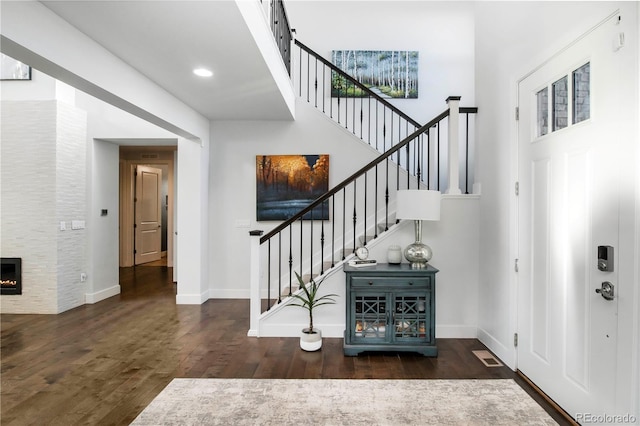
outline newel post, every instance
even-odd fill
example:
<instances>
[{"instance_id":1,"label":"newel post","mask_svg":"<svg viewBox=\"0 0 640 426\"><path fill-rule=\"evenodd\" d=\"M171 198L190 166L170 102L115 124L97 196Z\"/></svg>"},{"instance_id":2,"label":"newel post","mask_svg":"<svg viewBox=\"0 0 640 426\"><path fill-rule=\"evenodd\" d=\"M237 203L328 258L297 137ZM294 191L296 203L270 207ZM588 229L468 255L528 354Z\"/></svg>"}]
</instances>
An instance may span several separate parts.
<instances>
[{"instance_id":1,"label":"newel post","mask_svg":"<svg viewBox=\"0 0 640 426\"><path fill-rule=\"evenodd\" d=\"M448 140L448 166L449 173L448 180L449 186L445 193L448 194L461 194L459 179L459 107L461 96L451 96L446 100L449 106Z\"/></svg>"},{"instance_id":2,"label":"newel post","mask_svg":"<svg viewBox=\"0 0 640 426\"><path fill-rule=\"evenodd\" d=\"M253 230L248 233L252 237L250 244L250 326L247 335L254 337L259 337L259 328L258 319L261 313L260 282L260 239L259 237L263 235L263 230Z\"/></svg>"}]
</instances>

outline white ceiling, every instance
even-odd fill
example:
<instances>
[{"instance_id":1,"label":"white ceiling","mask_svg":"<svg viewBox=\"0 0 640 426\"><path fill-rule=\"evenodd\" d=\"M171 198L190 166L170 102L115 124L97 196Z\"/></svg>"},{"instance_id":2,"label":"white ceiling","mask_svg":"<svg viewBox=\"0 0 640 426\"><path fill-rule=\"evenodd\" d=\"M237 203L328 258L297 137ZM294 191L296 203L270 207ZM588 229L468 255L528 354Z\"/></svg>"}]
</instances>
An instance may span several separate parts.
<instances>
[{"instance_id":1,"label":"white ceiling","mask_svg":"<svg viewBox=\"0 0 640 426\"><path fill-rule=\"evenodd\" d=\"M169 1L41 1L45 6L189 106L211 120L285 119L290 116L277 86L235 2L227 0ZM215 75L209 79L195 76L192 71L198 67L210 68Z\"/></svg>"}]
</instances>

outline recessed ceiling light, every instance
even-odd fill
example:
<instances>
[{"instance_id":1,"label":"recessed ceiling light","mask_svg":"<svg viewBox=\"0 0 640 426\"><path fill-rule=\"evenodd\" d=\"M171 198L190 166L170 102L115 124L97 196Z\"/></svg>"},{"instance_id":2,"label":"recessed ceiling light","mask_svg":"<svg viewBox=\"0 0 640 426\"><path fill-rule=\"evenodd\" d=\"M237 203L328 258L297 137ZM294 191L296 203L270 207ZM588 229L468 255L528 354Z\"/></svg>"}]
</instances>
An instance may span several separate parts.
<instances>
[{"instance_id":1,"label":"recessed ceiling light","mask_svg":"<svg viewBox=\"0 0 640 426\"><path fill-rule=\"evenodd\" d=\"M201 77L211 77L213 74L213 72L207 69L202 68L198 68L193 70L193 73Z\"/></svg>"}]
</instances>

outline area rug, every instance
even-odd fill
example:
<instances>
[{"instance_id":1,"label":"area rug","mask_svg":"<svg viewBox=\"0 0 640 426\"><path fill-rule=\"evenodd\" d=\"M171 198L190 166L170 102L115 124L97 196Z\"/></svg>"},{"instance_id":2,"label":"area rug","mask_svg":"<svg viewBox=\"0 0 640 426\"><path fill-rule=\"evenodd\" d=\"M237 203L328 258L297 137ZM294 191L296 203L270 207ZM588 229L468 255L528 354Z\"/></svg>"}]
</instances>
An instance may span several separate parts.
<instances>
[{"instance_id":1,"label":"area rug","mask_svg":"<svg viewBox=\"0 0 640 426\"><path fill-rule=\"evenodd\" d=\"M512 380L379 380L271 379L174 379L134 421L133 425L382 425L549 425L557 424L529 395Z\"/></svg>"}]
</instances>

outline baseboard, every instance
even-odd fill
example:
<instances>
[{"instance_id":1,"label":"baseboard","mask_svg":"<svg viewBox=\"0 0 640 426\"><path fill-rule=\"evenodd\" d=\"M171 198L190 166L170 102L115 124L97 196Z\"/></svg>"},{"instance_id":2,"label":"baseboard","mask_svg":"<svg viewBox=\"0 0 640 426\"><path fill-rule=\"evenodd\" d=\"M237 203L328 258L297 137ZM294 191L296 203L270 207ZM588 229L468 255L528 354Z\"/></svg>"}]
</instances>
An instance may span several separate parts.
<instances>
[{"instance_id":1,"label":"baseboard","mask_svg":"<svg viewBox=\"0 0 640 426\"><path fill-rule=\"evenodd\" d=\"M436 324L436 338L477 338L477 328L473 326L457 325L440 325Z\"/></svg>"},{"instance_id":2,"label":"baseboard","mask_svg":"<svg viewBox=\"0 0 640 426\"><path fill-rule=\"evenodd\" d=\"M208 293L210 299L250 299L250 290L246 289L245 290L239 289L210 289Z\"/></svg>"},{"instance_id":3,"label":"baseboard","mask_svg":"<svg viewBox=\"0 0 640 426\"><path fill-rule=\"evenodd\" d=\"M292 324L261 324L259 334L260 337L299 337L301 330L305 327L300 324L290 325ZM343 324L321 324L315 325L314 323L314 329L317 328L321 330L323 337L330 338L343 338L345 328Z\"/></svg>"},{"instance_id":4,"label":"baseboard","mask_svg":"<svg viewBox=\"0 0 640 426\"><path fill-rule=\"evenodd\" d=\"M93 293L85 293L85 304L93 304L101 301L110 297L112 297L121 293L121 288L119 284L116 285L100 291Z\"/></svg>"},{"instance_id":5,"label":"baseboard","mask_svg":"<svg viewBox=\"0 0 640 426\"><path fill-rule=\"evenodd\" d=\"M209 289L209 299L250 299L250 290L246 289L245 290L239 289ZM265 290L261 292L261 299L265 300L269 299L268 292ZM277 298L277 293L271 292L271 299L273 300ZM282 296L283 299L286 296Z\"/></svg>"},{"instance_id":6,"label":"baseboard","mask_svg":"<svg viewBox=\"0 0 640 426\"><path fill-rule=\"evenodd\" d=\"M209 299L209 291L205 291L204 293L198 294L176 294L176 304L181 305L179 304L186 305L200 305Z\"/></svg>"},{"instance_id":7,"label":"baseboard","mask_svg":"<svg viewBox=\"0 0 640 426\"><path fill-rule=\"evenodd\" d=\"M506 365L515 371L516 369L515 348L509 348L503 344L492 335L482 328L478 328L477 333L477 338Z\"/></svg>"},{"instance_id":8,"label":"baseboard","mask_svg":"<svg viewBox=\"0 0 640 426\"><path fill-rule=\"evenodd\" d=\"M276 324L262 323L260 327L259 335L262 337L298 337L301 328L299 324L295 325L280 323ZM477 338L477 328L470 326L436 326L436 338ZM344 336L345 324L319 324L317 328L322 329L323 337L329 337L340 338Z\"/></svg>"}]
</instances>

